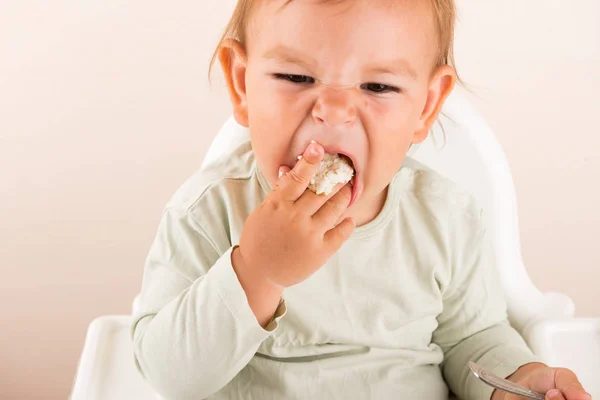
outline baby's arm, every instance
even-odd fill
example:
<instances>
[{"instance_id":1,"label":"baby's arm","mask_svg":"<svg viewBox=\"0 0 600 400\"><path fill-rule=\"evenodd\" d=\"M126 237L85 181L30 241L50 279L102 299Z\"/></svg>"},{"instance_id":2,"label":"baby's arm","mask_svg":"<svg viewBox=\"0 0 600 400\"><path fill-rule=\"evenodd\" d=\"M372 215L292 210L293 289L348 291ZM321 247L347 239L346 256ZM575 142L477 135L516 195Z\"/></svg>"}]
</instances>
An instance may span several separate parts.
<instances>
[{"instance_id":1,"label":"baby's arm","mask_svg":"<svg viewBox=\"0 0 600 400\"><path fill-rule=\"evenodd\" d=\"M140 306L134 317L133 333L135 358L140 371L158 393L169 399L194 399L205 398L224 387L250 360L260 345L277 326L277 319L285 312L283 304L278 308L274 320L264 328L260 326L248 303L247 299L232 266L230 249L221 256L205 233L185 210L167 209L163 215L158 232L145 265Z\"/></svg>"},{"instance_id":2,"label":"baby's arm","mask_svg":"<svg viewBox=\"0 0 600 400\"><path fill-rule=\"evenodd\" d=\"M489 248L484 244L484 234L479 215L461 217L450 223L450 247L451 257L450 278L444 288L444 310L438 318L439 326L434 335L433 341L441 347L444 353L443 374L451 390L461 399L491 399L492 389L479 381L469 372L468 361L472 360L502 377L508 377L521 366L537 360L518 333L508 324L504 295Z\"/></svg>"},{"instance_id":3,"label":"baby's arm","mask_svg":"<svg viewBox=\"0 0 600 400\"><path fill-rule=\"evenodd\" d=\"M516 396L499 391L492 392L492 388L480 382L470 373L467 365L468 361L473 360L500 376L539 392L546 393L546 398L574 400L590 400L591 396L587 394L574 373L566 369L549 367L538 362L521 337L507 322L506 307L503 292L489 248L484 244L484 236L480 218L466 218L467 225L455 224L450 236L453 243L449 246L452 254L450 279L445 279L443 312L438 318L439 326L434 335L434 342L440 345L445 355L442 367L444 376L449 386L458 397L467 400L489 399L496 400L517 400Z\"/></svg>"},{"instance_id":4,"label":"baby's arm","mask_svg":"<svg viewBox=\"0 0 600 400\"><path fill-rule=\"evenodd\" d=\"M354 222L349 218L341 218L349 203L351 190L347 185L339 184L329 195L319 196L306 189L324 154L323 148L315 143L310 145L303 157L292 170L280 177L274 190L268 194L266 200L246 219L238 247L224 251L222 242L220 251L199 223L185 210L168 209L163 216L158 233L145 266L140 309L135 315L134 332L134 350L138 368L159 394L172 400L204 398L224 388L250 360L260 345L276 327L278 318L285 312L285 304L278 302L284 288L304 280L318 270L352 233Z\"/></svg>"}]
</instances>

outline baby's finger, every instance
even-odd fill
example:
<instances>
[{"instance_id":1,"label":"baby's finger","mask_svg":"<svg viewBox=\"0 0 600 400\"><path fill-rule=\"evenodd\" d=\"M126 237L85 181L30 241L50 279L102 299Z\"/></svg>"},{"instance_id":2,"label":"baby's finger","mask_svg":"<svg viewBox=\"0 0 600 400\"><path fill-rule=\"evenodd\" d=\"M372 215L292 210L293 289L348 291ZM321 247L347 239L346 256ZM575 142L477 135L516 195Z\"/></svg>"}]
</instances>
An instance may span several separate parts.
<instances>
[{"instance_id":1,"label":"baby's finger","mask_svg":"<svg viewBox=\"0 0 600 400\"><path fill-rule=\"evenodd\" d=\"M558 368L555 373L555 378L556 388L560 390L563 393L567 400L589 400L590 396L584 389L574 372L568 369Z\"/></svg>"},{"instance_id":2,"label":"baby's finger","mask_svg":"<svg viewBox=\"0 0 600 400\"><path fill-rule=\"evenodd\" d=\"M546 400L565 400L564 396L562 394L559 390L555 389L553 389L546 393Z\"/></svg>"},{"instance_id":3,"label":"baby's finger","mask_svg":"<svg viewBox=\"0 0 600 400\"><path fill-rule=\"evenodd\" d=\"M322 194L318 195L311 190L306 190L302 195L296 202L296 206L302 209L304 213L311 216L315 214L322 208L324 204L337 194L345 185L340 183L334 187L332 191L328 195Z\"/></svg>"},{"instance_id":4,"label":"baby's finger","mask_svg":"<svg viewBox=\"0 0 600 400\"><path fill-rule=\"evenodd\" d=\"M290 168L286 166L282 166L279 168L278 175L278 180L279 180L286 174L290 171Z\"/></svg>"},{"instance_id":5,"label":"baby's finger","mask_svg":"<svg viewBox=\"0 0 600 400\"><path fill-rule=\"evenodd\" d=\"M305 192L311 179L323 158L324 154L323 147L314 142L311 142L301 159L296 164L292 170L282 178L282 182L280 184L280 192L283 199L287 201L294 202Z\"/></svg>"},{"instance_id":6,"label":"baby's finger","mask_svg":"<svg viewBox=\"0 0 600 400\"><path fill-rule=\"evenodd\" d=\"M574 388L569 388L565 390L563 390L564 396L567 400L591 400L591 395L586 392L585 390L572 387Z\"/></svg>"},{"instance_id":7,"label":"baby's finger","mask_svg":"<svg viewBox=\"0 0 600 400\"><path fill-rule=\"evenodd\" d=\"M340 248L345 241L350 237L355 228L355 221L351 218L346 218L338 225L332 229L328 231L325 235L325 241L331 246L336 249Z\"/></svg>"},{"instance_id":8,"label":"baby's finger","mask_svg":"<svg viewBox=\"0 0 600 400\"><path fill-rule=\"evenodd\" d=\"M276 182L275 181L275 185L274 189L277 191L280 190L284 182L284 178L288 172L289 174L290 168L286 166L281 166L278 171L278 178Z\"/></svg>"},{"instance_id":9,"label":"baby's finger","mask_svg":"<svg viewBox=\"0 0 600 400\"><path fill-rule=\"evenodd\" d=\"M314 214L313 219L316 222L320 224L327 230L334 226L347 209L351 199L351 193L352 193L350 185L346 184L332 197L324 203L320 209Z\"/></svg>"}]
</instances>

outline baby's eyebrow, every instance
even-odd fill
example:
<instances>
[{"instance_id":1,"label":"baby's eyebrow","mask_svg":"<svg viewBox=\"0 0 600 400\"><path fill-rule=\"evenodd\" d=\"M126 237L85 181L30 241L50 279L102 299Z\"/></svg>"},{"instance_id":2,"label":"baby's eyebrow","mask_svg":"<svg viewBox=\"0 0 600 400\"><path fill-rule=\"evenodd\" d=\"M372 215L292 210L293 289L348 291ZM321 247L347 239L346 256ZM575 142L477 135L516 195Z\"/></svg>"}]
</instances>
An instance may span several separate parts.
<instances>
[{"instance_id":1,"label":"baby's eyebrow","mask_svg":"<svg viewBox=\"0 0 600 400\"><path fill-rule=\"evenodd\" d=\"M398 59L383 63L374 63L370 65L364 70L370 73L374 73L400 75L405 76L413 80L417 80L418 76L416 72L412 67L406 60L402 59Z\"/></svg>"},{"instance_id":2,"label":"baby's eyebrow","mask_svg":"<svg viewBox=\"0 0 600 400\"><path fill-rule=\"evenodd\" d=\"M287 63L292 63L313 71L317 64L316 60L312 57L306 54L302 54L291 48L283 45L277 45L264 53L262 58L269 59L273 59L280 62ZM364 73L378 74L388 74L405 76L415 81L418 76L416 72L409 62L403 59L396 59L391 61L379 62L373 62L367 65L364 69Z\"/></svg>"},{"instance_id":3,"label":"baby's eyebrow","mask_svg":"<svg viewBox=\"0 0 600 400\"><path fill-rule=\"evenodd\" d=\"M279 45L272 48L264 53L263 58L269 59L273 59L277 61L288 63L292 63L306 68L311 69L316 66L316 60L308 55L301 55L296 51L288 47L281 45Z\"/></svg>"}]
</instances>

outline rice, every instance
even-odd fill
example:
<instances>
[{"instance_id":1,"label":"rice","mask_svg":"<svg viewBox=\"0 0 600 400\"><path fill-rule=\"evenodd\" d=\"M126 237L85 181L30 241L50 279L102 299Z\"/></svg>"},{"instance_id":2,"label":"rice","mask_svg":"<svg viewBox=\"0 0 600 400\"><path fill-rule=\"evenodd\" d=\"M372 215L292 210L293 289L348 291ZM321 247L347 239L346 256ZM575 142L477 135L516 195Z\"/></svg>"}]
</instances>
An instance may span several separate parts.
<instances>
[{"instance_id":1,"label":"rice","mask_svg":"<svg viewBox=\"0 0 600 400\"><path fill-rule=\"evenodd\" d=\"M329 195L337 184L350 182L354 174L354 170L351 165L347 157L341 156L337 154L325 154L323 160L309 183L308 189L319 195L322 194Z\"/></svg>"}]
</instances>

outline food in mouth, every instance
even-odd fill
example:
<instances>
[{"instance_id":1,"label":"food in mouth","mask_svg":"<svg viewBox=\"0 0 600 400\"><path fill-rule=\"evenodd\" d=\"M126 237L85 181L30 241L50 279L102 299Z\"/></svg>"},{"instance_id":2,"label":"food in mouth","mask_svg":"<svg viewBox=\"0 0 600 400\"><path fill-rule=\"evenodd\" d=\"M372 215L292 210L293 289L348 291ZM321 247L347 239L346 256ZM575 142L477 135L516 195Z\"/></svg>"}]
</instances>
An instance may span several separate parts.
<instances>
[{"instance_id":1,"label":"food in mouth","mask_svg":"<svg viewBox=\"0 0 600 400\"><path fill-rule=\"evenodd\" d=\"M338 154L325 154L323 159L317 170L313 176L307 188L319 195L323 194L328 195L331 193L335 186L341 183L346 183L351 181L354 175L354 171L351 160L346 156Z\"/></svg>"}]
</instances>

